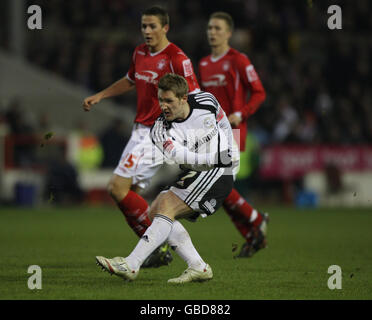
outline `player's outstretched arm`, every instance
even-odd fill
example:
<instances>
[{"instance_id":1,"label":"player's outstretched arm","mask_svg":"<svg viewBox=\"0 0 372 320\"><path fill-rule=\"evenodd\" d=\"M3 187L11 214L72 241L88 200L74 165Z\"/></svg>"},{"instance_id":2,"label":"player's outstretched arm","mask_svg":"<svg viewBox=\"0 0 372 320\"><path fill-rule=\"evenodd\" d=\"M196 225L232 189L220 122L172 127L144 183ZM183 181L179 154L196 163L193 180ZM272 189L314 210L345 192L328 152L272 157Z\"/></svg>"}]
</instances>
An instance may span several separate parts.
<instances>
[{"instance_id":1,"label":"player's outstretched arm","mask_svg":"<svg viewBox=\"0 0 372 320\"><path fill-rule=\"evenodd\" d=\"M161 150L165 156L169 159L173 160L175 163L180 164L201 165L205 165L213 167L227 167L231 166L231 155L228 149L221 151L216 150L208 153L196 153L189 150L176 141L172 141L172 139L169 139L163 143Z\"/></svg>"},{"instance_id":2,"label":"player's outstretched arm","mask_svg":"<svg viewBox=\"0 0 372 320\"><path fill-rule=\"evenodd\" d=\"M101 91L94 95L88 97L84 99L83 104L83 109L86 111L90 111L91 107L95 104L99 103L102 99L107 98L108 98L122 94L131 90L135 88L135 84L130 81L125 77L124 77L117 81L107 88Z\"/></svg>"},{"instance_id":3,"label":"player's outstretched arm","mask_svg":"<svg viewBox=\"0 0 372 320\"><path fill-rule=\"evenodd\" d=\"M250 92L250 96L247 102L242 105L241 113L242 119L247 119L253 114L254 114L266 98L266 93L261 81L253 66L248 58L245 55L241 54L236 57L236 66L239 73L240 74L240 78L243 84Z\"/></svg>"}]
</instances>

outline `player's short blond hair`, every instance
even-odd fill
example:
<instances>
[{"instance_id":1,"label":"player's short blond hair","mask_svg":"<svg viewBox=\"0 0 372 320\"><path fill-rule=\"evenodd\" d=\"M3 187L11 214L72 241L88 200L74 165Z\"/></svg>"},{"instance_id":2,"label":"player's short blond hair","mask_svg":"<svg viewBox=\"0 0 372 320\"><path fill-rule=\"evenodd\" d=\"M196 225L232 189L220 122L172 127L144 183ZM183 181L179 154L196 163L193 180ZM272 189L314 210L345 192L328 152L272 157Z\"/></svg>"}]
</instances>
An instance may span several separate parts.
<instances>
[{"instance_id":1,"label":"player's short blond hair","mask_svg":"<svg viewBox=\"0 0 372 320\"><path fill-rule=\"evenodd\" d=\"M185 78L179 75L171 73L168 73L163 76L159 81L158 85L158 89L160 89L164 91L172 91L175 95L176 97L180 99L187 95L189 90L188 85L188 84Z\"/></svg>"},{"instance_id":2,"label":"player's short blond hair","mask_svg":"<svg viewBox=\"0 0 372 320\"><path fill-rule=\"evenodd\" d=\"M226 12L218 11L219 12L215 12L210 15L209 20L214 19L212 18L224 20L226 23L230 31L232 32L234 28L234 22L232 16Z\"/></svg>"}]
</instances>

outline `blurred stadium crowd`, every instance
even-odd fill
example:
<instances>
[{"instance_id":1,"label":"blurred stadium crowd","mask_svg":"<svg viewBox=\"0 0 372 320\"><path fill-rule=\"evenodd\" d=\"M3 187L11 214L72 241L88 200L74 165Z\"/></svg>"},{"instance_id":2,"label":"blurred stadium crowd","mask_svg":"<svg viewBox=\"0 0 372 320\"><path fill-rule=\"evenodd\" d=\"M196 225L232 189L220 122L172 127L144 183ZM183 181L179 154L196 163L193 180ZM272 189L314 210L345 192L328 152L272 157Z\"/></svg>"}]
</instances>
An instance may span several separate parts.
<instances>
[{"instance_id":1,"label":"blurred stadium crowd","mask_svg":"<svg viewBox=\"0 0 372 320\"><path fill-rule=\"evenodd\" d=\"M372 4L367 0L348 1L334 0L317 1L307 0L297 1L221 0L213 1L213 6L206 0L172 1L122 0L82 0L66 1L24 0L27 6L34 4L40 5L43 13L43 29L37 32L26 32L26 58L28 62L56 74L93 92L101 90L126 74L134 47L143 42L140 27L141 12L146 8L155 4L162 5L169 10L171 25L168 39L183 49L192 60L196 73L199 59L210 53L205 31L209 15L216 11L228 11L236 21L231 45L249 56L259 74L267 93L267 100L249 120L249 132L257 147L286 143L345 145L350 144L372 144L372 94L371 90L372 22L370 15ZM16 97L5 107L0 105L0 128L6 126L8 133L39 136L42 142L46 133L54 130L55 124L50 122L47 114L34 114L25 111L22 100ZM94 134L102 149L102 158L99 166L105 168L115 167L127 139L122 121L116 120L101 132L85 132L83 123L76 124L76 132L89 138ZM0 3L0 16L2 23L0 30L0 48L10 51L10 16L6 14L9 8L9 0ZM15 149L14 160L22 166L40 161L34 150L35 146ZM327 26L328 15L327 8L336 3L342 8L342 30L330 30ZM119 113L125 113L128 107L135 109L137 96L133 92L116 98ZM251 151L254 159L251 167L257 167L259 149ZM260 178L253 176L252 181Z\"/></svg>"},{"instance_id":2,"label":"blurred stadium crowd","mask_svg":"<svg viewBox=\"0 0 372 320\"><path fill-rule=\"evenodd\" d=\"M266 102L250 120L250 131L256 135L262 145L286 142L343 144L372 142L372 95L370 90L372 42L369 32L372 28L372 21L369 15L372 4L367 0L339 2L343 13L343 30L331 30L327 29L327 7L336 1L324 1L320 4L309 1L234 1L215 1L212 9L207 1L173 1L164 4L169 10L171 22L170 40L176 43L191 57L195 70L200 57L209 54L205 31L208 16L213 11L224 10L232 14L236 24L232 45L246 53L252 60L268 93ZM28 34L27 45L27 60L58 74L95 92L104 88L126 74L134 47L143 41L140 31L140 15L142 10L153 3L142 0L117 0L33 1L28 4L40 4L43 10L43 23L45 27L42 33L43 41L34 41L32 33ZM135 109L135 93L116 98L121 105L130 105ZM2 45L6 47L7 43L4 39Z\"/></svg>"}]
</instances>

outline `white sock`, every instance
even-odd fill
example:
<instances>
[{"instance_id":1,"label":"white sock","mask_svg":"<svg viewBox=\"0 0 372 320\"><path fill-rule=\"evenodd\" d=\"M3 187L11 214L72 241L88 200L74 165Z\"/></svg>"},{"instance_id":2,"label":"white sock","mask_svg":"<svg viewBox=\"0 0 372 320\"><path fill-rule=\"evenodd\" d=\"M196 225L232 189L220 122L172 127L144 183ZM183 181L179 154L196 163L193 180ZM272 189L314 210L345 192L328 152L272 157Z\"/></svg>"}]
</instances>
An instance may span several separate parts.
<instances>
[{"instance_id":1,"label":"white sock","mask_svg":"<svg viewBox=\"0 0 372 320\"><path fill-rule=\"evenodd\" d=\"M182 259L187 263L188 267L201 271L205 268L206 264L201 257L193 245L190 237L187 231L179 221L174 221L173 224L172 229L167 240L169 244Z\"/></svg>"},{"instance_id":2,"label":"white sock","mask_svg":"<svg viewBox=\"0 0 372 320\"><path fill-rule=\"evenodd\" d=\"M160 214L156 214L151 225L147 229L130 255L125 258L127 262L129 267L134 270L138 270L146 258L158 247L167 239L172 229L173 221L166 216Z\"/></svg>"}]
</instances>

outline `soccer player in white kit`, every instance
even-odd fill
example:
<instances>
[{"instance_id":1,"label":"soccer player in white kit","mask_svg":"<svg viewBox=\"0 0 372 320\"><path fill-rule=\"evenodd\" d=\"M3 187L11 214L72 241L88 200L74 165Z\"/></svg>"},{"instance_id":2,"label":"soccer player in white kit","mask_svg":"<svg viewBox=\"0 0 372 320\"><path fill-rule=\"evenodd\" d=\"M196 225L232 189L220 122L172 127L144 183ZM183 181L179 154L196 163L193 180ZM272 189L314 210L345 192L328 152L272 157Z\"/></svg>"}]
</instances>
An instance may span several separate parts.
<instances>
[{"instance_id":1,"label":"soccer player in white kit","mask_svg":"<svg viewBox=\"0 0 372 320\"><path fill-rule=\"evenodd\" d=\"M124 215L129 225L140 238L151 223L148 217L149 207L145 199L140 196L138 192L147 187L151 179L162 164L162 157L154 156L151 151L152 143L149 134L152 125L161 112L157 96L157 85L160 78L167 73L174 73L183 76L187 82L191 93L199 90L199 86L190 60L179 47L168 41L167 34L169 27L169 17L166 11L159 7L151 7L143 12L141 20L141 28L145 43L136 47L134 51L130 68L127 75L104 90L84 100L83 105L85 111L90 111L91 107L102 99L112 97L136 89L137 93L137 112L131 137L124 150L120 160L108 185L108 191ZM167 264L172 259L169 252L159 258L166 258L159 264Z\"/></svg>"},{"instance_id":2,"label":"soccer player in white kit","mask_svg":"<svg viewBox=\"0 0 372 320\"><path fill-rule=\"evenodd\" d=\"M167 74L160 79L158 86L158 97L163 114L156 121L151 130L151 138L155 148L159 149L166 159L180 166L183 171L169 190L162 191L152 203L149 215L153 221L139 241L136 247L126 258L116 257L111 259L100 256L95 257L97 262L104 270L128 280L133 280L137 278L141 265L150 254L163 242L167 241L174 250L187 263L188 267L179 277L167 280L171 283L183 283L193 281L202 281L212 279L213 275L212 269L200 256L193 245L188 233L178 219L185 218L196 220L199 215L205 217L214 213L222 204L233 188L233 172L238 168L239 154L237 145L234 141L231 126L222 108L212 94L204 92L188 95L188 86L186 81L183 77L173 74Z\"/></svg>"}]
</instances>

